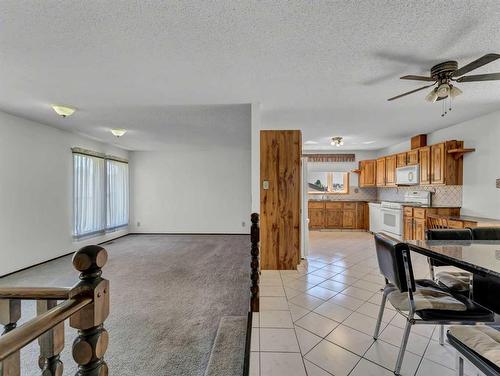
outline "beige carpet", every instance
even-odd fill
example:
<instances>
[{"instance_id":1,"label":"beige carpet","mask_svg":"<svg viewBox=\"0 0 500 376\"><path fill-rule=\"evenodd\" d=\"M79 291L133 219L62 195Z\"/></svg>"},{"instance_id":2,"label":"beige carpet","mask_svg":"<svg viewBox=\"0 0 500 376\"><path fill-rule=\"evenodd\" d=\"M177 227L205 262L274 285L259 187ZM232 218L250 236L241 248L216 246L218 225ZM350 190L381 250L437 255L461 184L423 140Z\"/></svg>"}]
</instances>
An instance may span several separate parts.
<instances>
[{"instance_id":1,"label":"beige carpet","mask_svg":"<svg viewBox=\"0 0 500 376\"><path fill-rule=\"evenodd\" d=\"M220 320L224 316L247 316L249 300L250 243L247 235L138 235L124 237L104 246L109 252L109 260L103 271L103 276L111 281L111 314L105 325L110 334L110 345L105 357L112 375L144 375L195 376L204 375ZM69 256L1 279L0 285L71 286L77 279L77 274L73 271ZM39 375L37 364L38 351L36 343L22 351L22 375ZM66 335L66 346L62 357L65 365L64 375L75 374L75 364L71 357L71 344L77 332L67 326ZM23 302L23 321L34 315L34 303Z\"/></svg>"}]
</instances>

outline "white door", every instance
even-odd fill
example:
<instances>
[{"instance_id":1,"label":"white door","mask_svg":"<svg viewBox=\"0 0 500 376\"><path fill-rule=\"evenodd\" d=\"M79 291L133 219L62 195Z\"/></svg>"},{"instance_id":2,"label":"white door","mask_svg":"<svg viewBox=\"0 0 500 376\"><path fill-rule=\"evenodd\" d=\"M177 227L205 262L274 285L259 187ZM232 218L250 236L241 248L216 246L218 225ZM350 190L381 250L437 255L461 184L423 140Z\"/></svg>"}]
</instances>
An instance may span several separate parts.
<instances>
[{"instance_id":1,"label":"white door","mask_svg":"<svg viewBox=\"0 0 500 376\"><path fill-rule=\"evenodd\" d=\"M308 255L309 243L309 233L308 202L308 185L307 162L307 158L303 157L305 158L301 158L302 178L302 195L301 193L302 200L301 204L302 212L301 216L302 220L301 241L301 257L305 259Z\"/></svg>"}]
</instances>

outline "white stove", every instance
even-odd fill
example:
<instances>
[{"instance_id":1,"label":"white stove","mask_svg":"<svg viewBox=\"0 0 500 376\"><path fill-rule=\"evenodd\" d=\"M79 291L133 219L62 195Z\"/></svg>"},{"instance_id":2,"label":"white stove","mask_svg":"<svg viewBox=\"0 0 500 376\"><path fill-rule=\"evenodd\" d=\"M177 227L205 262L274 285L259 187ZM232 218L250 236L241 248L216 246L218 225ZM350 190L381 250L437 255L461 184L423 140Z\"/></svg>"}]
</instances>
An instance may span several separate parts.
<instances>
[{"instance_id":1,"label":"white stove","mask_svg":"<svg viewBox=\"0 0 500 376\"><path fill-rule=\"evenodd\" d=\"M395 238L402 240L403 236L403 206L410 204L414 206L430 206L431 202L431 192L425 191L409 191L404 194L404 202L381 201L382 227L382 231Z\"/></svg>"}]
</instances>

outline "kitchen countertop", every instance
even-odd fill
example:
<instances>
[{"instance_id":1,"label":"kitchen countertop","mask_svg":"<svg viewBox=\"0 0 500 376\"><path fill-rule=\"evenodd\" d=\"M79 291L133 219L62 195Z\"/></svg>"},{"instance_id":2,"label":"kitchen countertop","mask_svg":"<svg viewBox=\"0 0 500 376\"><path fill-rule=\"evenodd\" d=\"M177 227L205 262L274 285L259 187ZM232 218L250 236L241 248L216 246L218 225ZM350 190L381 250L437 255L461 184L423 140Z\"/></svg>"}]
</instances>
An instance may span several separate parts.
<instances>
[{"instance_id":1,"label":"kitchen countertop","mask_svg":"<svg viewBox=\"0 0 500 376\"><path fill-rule=\"evenodd\" d=\"M409 203L405 203L402 205L407 207L424 208L430 208L430 209L434 208L453 209L458 208L462 208L459 206L441 205L432 205L434 204L428 205L422 205Z\"/></svg>"},{"instance_id":2,"label":"kitchen countertop","mask_svg":"<svg viewBox=\"0 0 500 376\"><path fill-rule=\"evenodd\" d=\"M322 202L372 202L370 201L358 199L341 199L337 200L325 199L310 199L307 201Z\"/></svg>"},{"instance_id":3,"label":"kitchen countertop","mask_svg":"<svg viewBox=\"0 0 500 376\"><path fill-rule=\"evenodd\" d=\"M475 222L479 225L483 227L491 226L496 227L500 227L500 220L493 219L487 218L477 217L471 216L462 215L458 216L448 216L448 219L452 220L463 221Z\"/></svg>"}]
</instances>

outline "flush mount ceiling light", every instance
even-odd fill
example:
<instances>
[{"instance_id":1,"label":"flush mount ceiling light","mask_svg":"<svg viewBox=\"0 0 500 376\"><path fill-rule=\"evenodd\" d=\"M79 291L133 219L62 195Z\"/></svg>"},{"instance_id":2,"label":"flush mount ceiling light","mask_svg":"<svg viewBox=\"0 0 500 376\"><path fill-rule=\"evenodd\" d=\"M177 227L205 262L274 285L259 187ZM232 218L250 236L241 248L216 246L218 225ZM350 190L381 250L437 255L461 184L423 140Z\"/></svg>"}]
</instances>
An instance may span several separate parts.
<instances>
[{"instance_id":1,"label":"flush mount ceiling light","mask_svg":"<svg viewBox=\"0 0 500 376\"><path fill-rule=\"evenodd\" d=\"M457 61L446 61L433 66L430 70L430 76L408 75L399 78L406 80L424 81L432 83L388 99L388 101L392 101L427 88L433 87L432 91L424 98L430 102L442 101L442 112L441 116L445 116L447 112L452 110L451 104L451 100L462 94L461 90L453 85L452 82L466 83L467 82L490 81L500 80L500 73L480 74L464 76L468 73L494 61L500 59L500 54L490 53L460 68Z\"/></svg>"},{"instance_id":2,"label":"flush mount ceiling light","mask_svg":"<svg viewBox=\"0 0 500 376\"><path fill-rule=\"evenodd\" d=\"M128 130L116 128L110 130L111 133L118 138L124 135L127 131Z\"/></svg>"},{"instance_id":3,"label":"flush mount ceiling light","mask_svg":"<svg viewBox=\"0 0 500 376\"><path fill-rule=\"evenodd\" d=\"M331 145L334 146L340 147L340 146L344 145L343 137L332 137Z\"/></svg>"},{"instance_id":4,"label":"flush mount ceiling light","mask_svg":"<svg viewBox=\"0 0 500 376\"><path fill-rule=\"evenodd\" d=\"M70 107L59 105L51 105L52 109L59 115L64 118L65 118L72 115L75 111L75 109Z\"/></svg>"}]
</instances>

